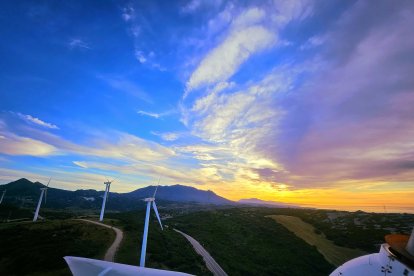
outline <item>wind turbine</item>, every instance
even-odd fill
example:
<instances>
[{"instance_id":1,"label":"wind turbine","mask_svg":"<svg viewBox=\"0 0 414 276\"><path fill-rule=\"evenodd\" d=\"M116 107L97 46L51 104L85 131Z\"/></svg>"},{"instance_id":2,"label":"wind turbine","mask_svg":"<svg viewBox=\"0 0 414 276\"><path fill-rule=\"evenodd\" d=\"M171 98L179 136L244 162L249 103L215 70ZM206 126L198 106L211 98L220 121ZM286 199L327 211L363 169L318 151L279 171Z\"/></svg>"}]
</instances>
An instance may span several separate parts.
<instances>
[{"instance_id":1,"label":"wind turbine","mask_svg":"<svg viewBox=\"0 0 414 276\"><path fill-rule=\"evenodd\" d=\"M108 195L110 188L111 183L114 182L115 179L114 179L110 181L107 178L107 182L104 182L105 186L106 184L105 193L103 199L103 200L100 216L100 221L103 221L105 209L105 207Z\"/></svg>"},{"instance_id":2,"label":"wind turbine","mask_svg":"<svg viewBox=\"0 0 414 276\"><path fill-rule=\"evenodd\" d=\"M42 188L40 188L41 192L41 194L38 203L33 220L33 222L35 222L37 221L39 212L43 197L44 194L45 196L45 202L46 204L47 194L47 190L51 180L51 178L50 178L46 187Z\"/></svg>"},{"instance_id":3,"label":"wind turbine","mask_svg":"<svg viewBox=\"0 0 414 276\"><path fill-rule=\"evenodd\" d=\"M0 204L1 204L5 195L7 190L5 189L3 192L3 193L0 199Z\"/></svg>"},{"instance_id":4,"label":"wind turbine","mask_svg":"<svg viewBox=\"0 0 414 276\"><path fill-rule=\"evenodd\" d=\"M159 215L155 201L155 197L158 187L159 186L157 186L153 195L153 197L143 199L147 204L146 213L144 231L142 245L141 253L140 266L143 267L145 266L146 249L147 245L148 230L149 224L149 220L151 201L155 213L156 215L162 230L163 230L163 228ZM160 179L157 183L159 184Z\"/></svg>"}]
</instances>

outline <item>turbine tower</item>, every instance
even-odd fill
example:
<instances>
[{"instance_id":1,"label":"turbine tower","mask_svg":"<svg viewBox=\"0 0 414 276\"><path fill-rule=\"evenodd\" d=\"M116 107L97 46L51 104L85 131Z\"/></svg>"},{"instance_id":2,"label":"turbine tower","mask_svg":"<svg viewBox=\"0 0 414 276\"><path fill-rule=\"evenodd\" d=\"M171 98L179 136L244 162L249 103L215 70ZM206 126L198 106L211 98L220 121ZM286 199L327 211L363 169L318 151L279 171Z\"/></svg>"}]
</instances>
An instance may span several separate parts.
<instances>
[{"instance_id":1,"label":"turbine tower","mask_svg":"<svg viewBox=\"0 0 414 276\"><path fill-rule=\"evenodd\" d=\"M45 196L45 202L46 204L47 194L47 190L51 180L51 178L50 178L46 187L42 188L40 188L41 192L41 194L38 203L33 220L33 222L35 222L37 221L39 212L43 197L44 194Z\"/></svg>"},{"instance_id":2,"label":"turbine tower","mask_svg":"<svg viewBox=\"0 0 414 276\"><path fill-rule=\"evenodd\" d=\"M0 199L0 204L1 204L6 193L6 190L4 190Z\"/></svg>"},{"instance_id":3,"label":"turbine tower","mask_svg":"<svg viewBox=\"0 0 414 276\"><path fill-rule=\"evenodd\" d=\"M103 199L103 200L100 216L100 221L103 221L105 209L105 207L108 195L110 188L111 183L116 179L110 180L112 181L106 180L108 181L103 183L106 185L105 192Z\"/></svg>"},{"instance_id":4,"label":"turbine tower","mask_svg":"<svg viewBox=\"0 0 414 276\"><path fill-rule=\"evenodd\" d=\"M144 231L142 245L141 254L140 265L141 267L145 267L146 248L147 246L148 229L149 225L150 207L152 202L152 204L153 208L158 220L161 227L161 230L163 230L162 224L159 215L155 201L155 197L158 187L157 185L153 197L143 199L147 204L146 213ZM159 185L159 180L158 183Z\"/></svg>"}]
</instances>

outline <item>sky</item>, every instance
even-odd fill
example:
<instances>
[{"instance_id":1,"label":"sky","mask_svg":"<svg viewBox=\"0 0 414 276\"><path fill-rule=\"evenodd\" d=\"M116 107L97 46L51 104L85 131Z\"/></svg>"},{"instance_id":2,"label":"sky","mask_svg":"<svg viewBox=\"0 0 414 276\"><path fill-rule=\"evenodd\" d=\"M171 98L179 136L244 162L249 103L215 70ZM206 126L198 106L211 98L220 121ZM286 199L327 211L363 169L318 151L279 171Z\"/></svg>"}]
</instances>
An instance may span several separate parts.
<instances>
[{"instance_id":1,"label":"sky","mask_svg":"<svg viewBox=\"0 0 414 276\"><path fill-rule=\"evenodd\" d=\"M90 188L103 190L105 178L116 178L110 189L115 192L128 192L161 181L162 185L182 184L213 192L230 199L257 198L320 208L332 208L348 210L401 211L414 212L414 21L414 1L308 1L304 0L246 1L202 0L176 1L42 1L1 1L0 10L0 183L7 183L22 177L45 183L52 176L51 186L71 190Z\"/></svg>"}]
</instances>

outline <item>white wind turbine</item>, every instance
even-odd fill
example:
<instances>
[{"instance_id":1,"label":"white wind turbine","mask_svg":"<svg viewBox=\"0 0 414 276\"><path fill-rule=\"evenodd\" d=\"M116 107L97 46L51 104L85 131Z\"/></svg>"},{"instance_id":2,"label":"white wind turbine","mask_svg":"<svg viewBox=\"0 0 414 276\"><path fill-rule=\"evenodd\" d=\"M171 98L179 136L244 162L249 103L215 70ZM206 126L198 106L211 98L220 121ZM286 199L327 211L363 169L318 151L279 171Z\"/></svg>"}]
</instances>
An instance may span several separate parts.
<instances>
[{"instance_id":1,"label":"white wind turbine","mask_svg":"<svg viewBox=\"0 0 414 276\"><path fill-rule=\"evenodd\" d=\"M33 220L33 222L37 221L39 212L43 197L44 194L45 196L45 202L46 204L47 194L47 190L51 180L51 178L50 178L46 187L42 188L41 189L40 187L41 193L38 203Z\"/></svg>"},{"instance_id":2,"label":"white wind turbine","mask_svg":"<svg viewBox=\"0 0 414 276\"><path fill-rule=\"evenodd\" d=\"M144 231L142 245L141 253L140 266L143 267L145 266L146 249L147 245L148 230L149 224L150 209L151 203L152 201L152 205L162 230L163 230L162 224L159 215L155 201L155 196L158 188L158 184L152 197L143 199L147 204L146 213ZM160 179L157 183L159 184Z\"/></svg>"},{"instance_id":3,"label":"white wind turbine","mask_svg":"<svg viewBox=\"0 0 414 276\"><path fill-rule=\"evenodd\" d=\"M6 190L4 190L0 199L0 204L1 204L6 193Z\"/></svg>"},{"instance_id":4,"label":"white wind turbine","mask_svg":"<svg viewBox=\"0 0 414 276\"><path fill-rule=\"evenodd\" d=\"M105 207L108 195L110 188L111 183L114 182L115 179L114 179L110 181L107 178L107 182L104 182L105 186L106 184L105 193L103 199L103 200L100 216L100 221L103 221L105 209Z\"/></svg>"}]
</instances>

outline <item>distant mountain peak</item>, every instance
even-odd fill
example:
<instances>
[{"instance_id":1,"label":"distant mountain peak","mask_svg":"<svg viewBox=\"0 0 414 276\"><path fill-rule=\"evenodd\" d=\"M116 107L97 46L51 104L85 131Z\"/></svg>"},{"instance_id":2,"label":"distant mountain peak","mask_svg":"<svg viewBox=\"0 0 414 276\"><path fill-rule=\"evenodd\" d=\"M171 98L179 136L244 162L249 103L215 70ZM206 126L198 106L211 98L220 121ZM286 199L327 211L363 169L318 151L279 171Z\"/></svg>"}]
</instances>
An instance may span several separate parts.
<instances>
[{"instance_id":1,"label":"distant mountain peak","mask_svg":"<svg viewBox=\"0 0 414 276\"><path fill-rule=\"evenodd\" d=\"M159 186L156 197L163 200L182 202L196 202L206 204L215 204L219 205L228 204L233 204L234 202L219 196L211 191L200 190L194 187L178 184L167 186ZM126 194L131 197L138 198L144 198L148 196L151 196L156 186L146 186L148 187L141 188Z\"/></svg>"}]
</instances>

